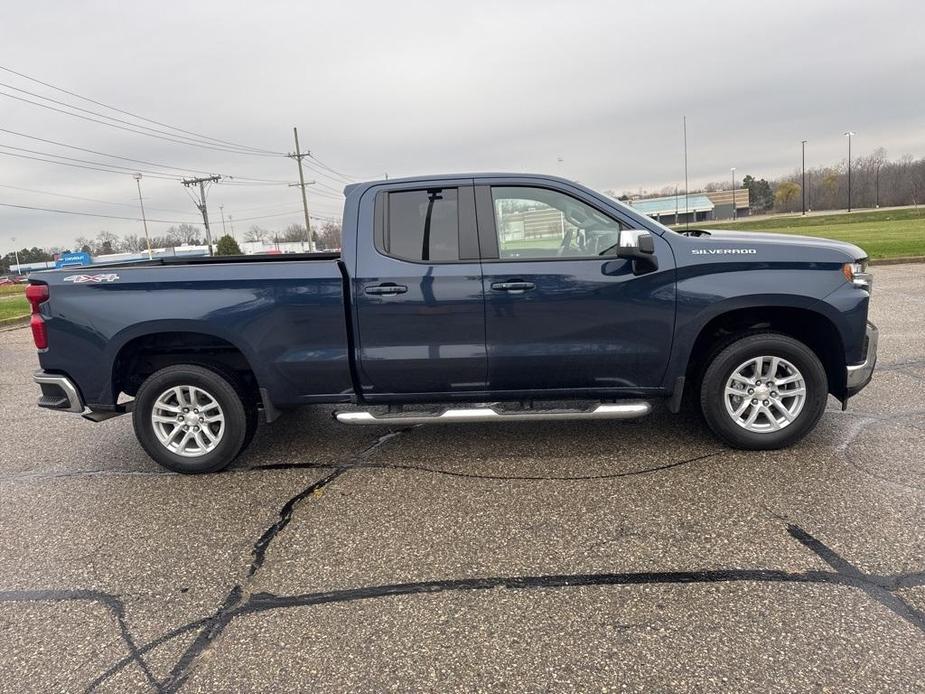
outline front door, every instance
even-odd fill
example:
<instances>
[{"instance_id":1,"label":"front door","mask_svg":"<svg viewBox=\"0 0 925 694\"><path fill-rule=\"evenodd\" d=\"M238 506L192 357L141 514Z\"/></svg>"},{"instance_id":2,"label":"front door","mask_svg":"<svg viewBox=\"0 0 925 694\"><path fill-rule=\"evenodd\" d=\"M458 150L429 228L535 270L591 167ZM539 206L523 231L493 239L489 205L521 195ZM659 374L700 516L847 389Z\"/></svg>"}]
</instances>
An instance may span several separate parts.
<instances>
[{"instance_id":1,"label":"front door","mask_svg":"<svg viewBox=\"0 0 925 694\"><path fill-rule=\"evenodd\" d=\"M377 191L374 204L373 243L360 237L353 286L358 332L356 337L359 375L363 394L371 400L395 394L435 394L485 390L487 382L483 291L478 251L473 190L470 179L457 185L440 184L434 187L401 185Z\"/></svg>"},{"instance_id":2,"label":"front door","mask_svg":"<svg viewBox=\"0 0 925 694\"><path fill-rule=\"evenodd\" d=\"M514 179L502 183L487 180L476 188L480 237L482 244L489 379L491 390L590 391L660 387L671 347L675 308L674 263L666 242L654 233L659 270L634 276L632 262L615 256L619 232L632 224L576 189L556 189Z\"/></svg>"}]
</instances>

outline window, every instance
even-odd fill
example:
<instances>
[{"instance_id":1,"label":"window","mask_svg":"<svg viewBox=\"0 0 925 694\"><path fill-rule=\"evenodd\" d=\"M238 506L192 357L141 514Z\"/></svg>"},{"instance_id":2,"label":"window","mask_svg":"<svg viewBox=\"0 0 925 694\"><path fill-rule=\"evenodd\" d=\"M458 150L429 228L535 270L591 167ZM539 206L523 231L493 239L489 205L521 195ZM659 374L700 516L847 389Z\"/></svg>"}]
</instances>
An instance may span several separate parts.
<instances>
[{"instance_id":1,"label":"window","mask_svg":"<svg viewBox=\"0 0 925 694\"><path fill-rule=\"evenodd\" d=\"M525 187L492 187L492 194L499 245L499 258L504 259L536 259L570 257L594 257L602 255L615 255L622 225L589 205L563 193L546 189Z\"/></svg>"},{"instance_id":2,"label":"window","mask_svg":"<svg viewBox=\"0 0 925 694\"><path fill-rule=\"evenodd\" d=\"M385 201L385 214L386 224L382 250L391 256L412 261L425 262L455 261L459 259L458 191L454 188L391 192Z\"/></svg>"}]
</instances>

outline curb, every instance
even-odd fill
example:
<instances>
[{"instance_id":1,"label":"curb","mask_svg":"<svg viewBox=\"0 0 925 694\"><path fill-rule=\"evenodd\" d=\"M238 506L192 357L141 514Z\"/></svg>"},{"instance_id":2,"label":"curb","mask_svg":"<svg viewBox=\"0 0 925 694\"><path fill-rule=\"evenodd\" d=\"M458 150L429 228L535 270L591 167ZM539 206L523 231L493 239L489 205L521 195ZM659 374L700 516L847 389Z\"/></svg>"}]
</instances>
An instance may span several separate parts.
<instances>
[{"instance_id":1,"label":"curb","mask_svg":"<svg viewBox=\"0 0 925 694\"><path fill-rule=\"evenodd\" d=\"M874 259L869 262L870 266L907 264L925 263L925 256L909 256L907 257L899 257L879 259Z\"/></svg>"},{"instance_id":2,"label":"curb","mask_svg":"<svg viewBox=\"0 0 925 694\"><path fill-rule=\"evenodd\" d=\"M29 326L30 316L26 314L26 316L17 317L0 320L0 332L4 332L17 329L19 329Z\"/></svg>"}]
</instances>

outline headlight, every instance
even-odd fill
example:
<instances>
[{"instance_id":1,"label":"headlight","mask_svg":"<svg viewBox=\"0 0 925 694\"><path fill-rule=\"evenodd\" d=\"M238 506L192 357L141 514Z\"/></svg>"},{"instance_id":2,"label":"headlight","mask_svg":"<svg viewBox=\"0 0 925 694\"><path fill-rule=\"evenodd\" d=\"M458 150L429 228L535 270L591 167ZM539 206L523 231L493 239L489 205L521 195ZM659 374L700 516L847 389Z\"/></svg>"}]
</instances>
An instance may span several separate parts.
<instances>
[{"instance_id":1,"label":"headlight","mask_svg":"<svg viewBox=\"0 0 925 694\"><path fill-rule=\"evenodd\" d=\"M850 263L843 264L843 273L847 281L851 283L855 286L866 290L870 292L872 288L872 275L867 272L867 259Z\"/></svg>"}]
</instances>

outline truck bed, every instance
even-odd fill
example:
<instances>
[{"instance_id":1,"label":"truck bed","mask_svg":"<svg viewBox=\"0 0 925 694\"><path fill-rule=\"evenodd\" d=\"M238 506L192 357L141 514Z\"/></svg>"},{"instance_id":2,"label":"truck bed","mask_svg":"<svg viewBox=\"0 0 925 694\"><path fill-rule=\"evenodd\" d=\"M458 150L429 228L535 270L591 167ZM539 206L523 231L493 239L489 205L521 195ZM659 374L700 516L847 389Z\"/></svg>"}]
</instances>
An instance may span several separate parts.
<instances>
[{"instance_id":1,"label":"truck bed","mask_svg":"<svg viewBox=\"0 0 925 694\"><path fill-rule=\"evenodd\" d=\"M31 280L49 285L49 301L42 307L51 347L39 357L44 371L68 373L80 384L85 402L93 409L112 408L119 391L126 388L113 376L137 349L156 351L150 340L186 345L193 356L205 344L219 343L225 350L237 350L250 365L262 386L272 391L279 406L303 404L319 399L348 400L353 389L349 366L344 273L338 252L284 255L171 258L120 264L83 266L33 273Z\"/></svg>"},{"instance_id":2,"label":"truck bed","mask_svg":"<svg viewBox=\"0 0 925 694\"><path fill-rule=\"evenodd\" d=\"M333 251L311 253L221 256L176 256L160 257L147 260L114 261L110 263L96 263L92 265L62 267L58 269L70 272L76 272L93 270L97 268L106 268L158 266L225 264L241 264L267 262L328 261L340 259L342 253Z\"/></svg>"}]
</instances>

